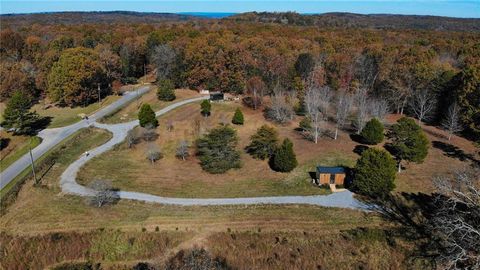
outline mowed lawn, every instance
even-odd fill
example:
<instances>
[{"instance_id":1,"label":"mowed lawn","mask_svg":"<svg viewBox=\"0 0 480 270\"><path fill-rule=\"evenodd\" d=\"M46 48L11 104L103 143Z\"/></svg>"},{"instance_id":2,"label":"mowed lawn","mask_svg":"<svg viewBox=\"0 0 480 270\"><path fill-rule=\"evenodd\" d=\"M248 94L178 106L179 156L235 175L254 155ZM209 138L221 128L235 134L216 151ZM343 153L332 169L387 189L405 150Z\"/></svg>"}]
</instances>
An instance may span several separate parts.
<instances>
[{"instance_id":1,"label":"mowed lawn","mask_svg":"<svg viewBox=\"0 0 480 270\"><path fill-rule=\"evenodd\" d=\"M81 120L80 114L84 114L89 115L102 108L112 103L121 97L113 94L102 99L101 103L96 102L84 107L80 106L74 107L73 108L67 107L60 107L56 106L46 107L45 105L45 101L43 100L36 104L31 108L32 111L36 111L39 115L46 117L50 117L51 121L48 128L53 128L67 126Z\"/></svg>"},{"instance_id":2,"label":"mowed lawn","mask_svg":"<svg viewBox=\"0 0 480 270\"><path fill-rule=\"evenodd\" d=\"M36 136L32 137L24 136L14 136L10 133L8 133L2 130L0 133L0 138L6 139L7 143L6 147L0 150L0 172L7 168L13 163L29 151L29 148L33 149L41 143L42 139Z\"/></svg>"},{"instance_id":3,"label":"mowed lawn","mask_svg":"<svg viewBox=\"0 0 480 270\"><path fill-rule=\"evenodd\" d=\"M150 104L153 110L157 111L173 103L186 99L198 96L200 96L197 91L186 89L175 89L176 100L170 102L166 102L158 100L156 92L157 90L157 86L150 86L150 91L143 95L126 106L122 108L114 113L103 118L100 122L104 123L113 124L131 121L137 119L138 115L139 108L144 104Z\"/></svg>"},{"instance_id":4,"label":"mowed lawn","mask_svg":"<svg viewBox=\"0 0 480 270\"><path fill-rule=\"evenodd\" d=\"M199 104L190 104L177 109L160 118L160 126L156 129L160 137L154 142L143 142L130 149L124 144L94 159L85 165L80 172L78 178L81 183L86 184L97 178L112 180L114 186L122 190L129 190L145 192L163 196L201 198L225 197L303 195L327 194L331 191L316 186L311 183L310 172L315 172L315 165L341 165L352 167L357 156L352 151L355 145L343 132L337 141L330 138L325 138L317 145L305 140L295 129L298 125L299 118L287 126L276 125L266 121L261 111L254 111L246 108L242 108L245 115L245 126L234 126L238 133L239 139L238 149L241 153L242 169L233 169L223 174L210 174L202 170L192 148L191 152L192 156L185 161L180 160L174 156L178 142L184 139L193 144L195 137L195 122L200 122L202 132L217 126L223 121L230 121L236 108L242 105L238 103L229 103L213 103L211 116L207 118L201 117ZM243 150L250 143L250 138L262 124L275 125L279 132L281 140L288 137L294 141L294 147L300 165L292 173L282 173L271 171L267 161L255 160ZM160 149L164 157L160 160L153 164L148 161L145 154L152 146ZM173 131L167 131L166 122L173 122Z\"/></svg>"}]
</instances>

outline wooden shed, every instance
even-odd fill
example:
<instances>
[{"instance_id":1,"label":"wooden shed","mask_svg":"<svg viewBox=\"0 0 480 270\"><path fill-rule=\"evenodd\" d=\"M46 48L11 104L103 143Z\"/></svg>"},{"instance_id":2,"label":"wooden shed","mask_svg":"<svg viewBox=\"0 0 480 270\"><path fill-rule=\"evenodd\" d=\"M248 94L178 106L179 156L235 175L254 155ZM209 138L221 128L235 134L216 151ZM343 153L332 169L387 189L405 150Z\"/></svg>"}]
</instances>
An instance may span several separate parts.
<instances>
[{"instance_id":1,"label":"wooden shed","mask_svg":"<svg viewBox=\"0 0 480 270\"><path fill-rule=\"evenodd\" d=\"M346 172L344 168L342 167L331 167L317 166L316 174L318 183L318 185L322 185L326 184L328 185L332 184L339 185L344 185L345 178L346 176Z\"/></svg>"}]
</instances>

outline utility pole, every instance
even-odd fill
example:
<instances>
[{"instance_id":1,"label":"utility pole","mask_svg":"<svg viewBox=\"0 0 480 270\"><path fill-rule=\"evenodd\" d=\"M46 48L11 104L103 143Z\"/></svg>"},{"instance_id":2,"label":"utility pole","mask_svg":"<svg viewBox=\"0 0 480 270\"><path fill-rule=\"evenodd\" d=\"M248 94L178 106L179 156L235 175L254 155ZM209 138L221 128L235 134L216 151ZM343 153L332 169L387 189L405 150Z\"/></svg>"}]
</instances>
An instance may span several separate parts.
<instances>
[{"instance_id":1,"label":"utility pole","mask_svg":"<svg viewBox=\"0 0 480 270\"><path fill-rule=\"evenodd\" d=\"M30 139L29 146L29 150L31 165L34 178L34 183L37 184L38 184L38 181L36 175L34 162L32 153L31 148L31 137Z\"/></svg>"},{"instance_id":2,"label":"utility pole","mask_svg":"<svg viewBox=\"0 0 480 270\"><path fill-rule=\"evenodd\" d=\"M99 100L98 101L100 106L101 100L100 83L98 83L98 98Z\"/></svg>"}]
</instances>

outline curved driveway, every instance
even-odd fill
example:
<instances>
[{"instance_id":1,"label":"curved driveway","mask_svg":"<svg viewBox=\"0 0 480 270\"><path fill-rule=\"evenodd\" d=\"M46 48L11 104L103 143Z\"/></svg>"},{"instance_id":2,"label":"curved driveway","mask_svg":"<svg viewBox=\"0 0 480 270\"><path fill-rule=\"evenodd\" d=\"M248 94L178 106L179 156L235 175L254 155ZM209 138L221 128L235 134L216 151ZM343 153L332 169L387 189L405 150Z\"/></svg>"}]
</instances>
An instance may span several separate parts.
<instances>
[{"instance_id":1,"label":"curved driveway","mask_svg":"<svg viewBox=\"0 0 480 270\"><path fill-rule=\"evenodd\" d=\"M367 210L368 206L355 199L350 191L339 192L328 195L300 196L255 197L235 198L213 198L209 199L191 198L175 198L163 197L144 193L125 191L119 191L118 194L121 199L126 199L165 204L186 206L199 205L232 205L263 204L305 204L332 207L350 208L354 209ZM81 185L76 182L77 173L84 164L93 158L109 150L114 146L124 141L127 135L128 131L138 125L138 120L126 123L110 125L107 124L93 123L96 127L108 130L113 134L113 138L106 143L90 151L88 157L84 155L67 167L67 168L61 176L60 184L63 192L83 196L93 196L95 191ZM208 96L184 100L170 105L155 114L159 116L188 103L196 102L208 98Z\"/></svg>"},{"instance_id":2,"label":"curved driveway","mask_svg":"<svg viewBox=\"0 0 480 270\"><path fill-rule=\"evenodd\" d=\"M80 129L88 127L92 122L96 121L120 108L137 97L149 91L149 86L144 86L136 91L126 92L121 98L109 105L89 116L89 120L83 120L68 126L57 128L46 129L39 132L38 136L42 138L41 144L31 150L34 160L36 160L59 143ZM16 161L3 171L0 174L0 190L2 189L19 174L30 165L30 155L27 153Z\"/></svg>"}]
</instances>

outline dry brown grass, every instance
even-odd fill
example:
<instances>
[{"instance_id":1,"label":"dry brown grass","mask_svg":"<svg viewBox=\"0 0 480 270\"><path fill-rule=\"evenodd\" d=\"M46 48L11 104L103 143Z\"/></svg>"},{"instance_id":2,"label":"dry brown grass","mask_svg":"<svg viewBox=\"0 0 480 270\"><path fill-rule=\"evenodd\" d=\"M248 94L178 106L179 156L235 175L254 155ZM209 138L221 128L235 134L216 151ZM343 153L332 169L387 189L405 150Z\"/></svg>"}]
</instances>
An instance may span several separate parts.
<instances>
[{"instance_id":1,"label":"dry brown grass","mask_svg":"<svg viewBox=\"0 0 480 270\"><path fill-rule=\"evenodd\" d=\"M157 86L151 84L150 91L143 95L139 97L139 99L133 101L115 113L103 119L102 118L102 122L111 124L125 122L133 120L138 119L138 111L142 104L150 104L153 110L157 111L166 106L173 103L186 99L194 97L199 95L197 91L186 89L175 89L176 99L170 102L159 101L156 95Z\"/></svg>"},{"instance_id":2,"label":"dry brown grass","mask_svg":"<svg viewBox=\"0 0 480 270\"><path fill-rule=\"evenodd\" d=\"M196 157L192 156L186 161L178 160L175 156L175 150L180 140L185 139L193 143L195 139L194 122L200 120L203 132L216 126L224 119L230 121L236 108L241 105L237 103L214 103L212 109L212 115L207 118L201 117L199 104L189 104L167 114L160 118L160 125L157 129L159 137L154 143L164 153L164 158L152 165L146 158L145 153L152 143L142 142L130 150L124 145L97 158L88 163L79 173L79 181L86 184L96 177L106 178L113 181L114 186L123 190L133 190L152 193L164 196L189 197L229 197L304 194L324 194L329 192L311 184L308 172L313 171L316 164L329 165L340 165L353 166L356 156L352 151L355 145L343 132L338 141L326 137L317 145L304 139L295 129L298 125L299 119L287 125L276 125L265 120L261 112L243 108L246 123L242 126L235 126L239 137L239 143L238 148L241 152L242 168L229 171L223 174L210 174L202 170ZM279 173L271 170L267 161L255 160L243 150L250 142L250 138L262 124L275 125L279 131L281 139L288 137L293 140L295 150L300 166L291 173ZM173 122L174 131L167 131L166 125L169 120Z\"/></svg>"}]
</instances>

